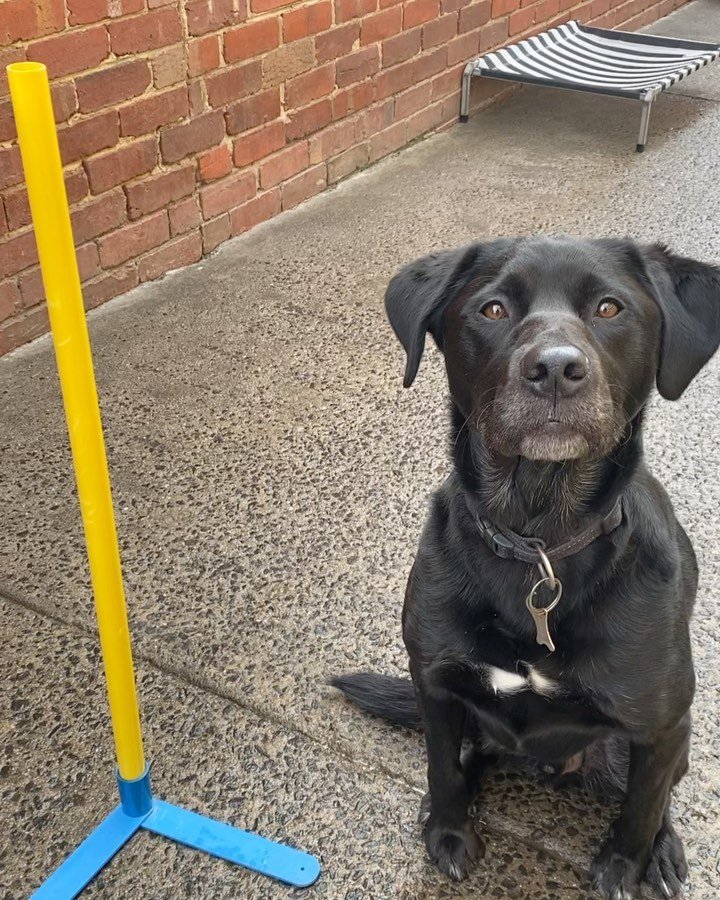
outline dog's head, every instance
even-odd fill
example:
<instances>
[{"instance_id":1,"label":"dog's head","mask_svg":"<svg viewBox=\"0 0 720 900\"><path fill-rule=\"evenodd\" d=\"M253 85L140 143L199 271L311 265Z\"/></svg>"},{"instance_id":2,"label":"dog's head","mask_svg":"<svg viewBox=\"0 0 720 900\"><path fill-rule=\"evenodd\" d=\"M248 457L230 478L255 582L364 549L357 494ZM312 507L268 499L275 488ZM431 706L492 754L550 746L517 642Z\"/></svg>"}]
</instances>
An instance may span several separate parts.
<instances>
[{"instance_id":1,"label":"dog's head","mask_svg":"<svg viewBox=\"0 0 720 900\"><path fill-rule=\"evenodd\" d=\"M655 382L662 397L675 401L717 349L720 338L720 268L671 254L661 246L642 247L629 241L531 238L502 239L429 255L402 269L391 281L385 299L390 321L407 354L404 384L408 387L416 377L428 331L444 354L451 395L470 428L479 432L493 453L554 461L606 455L620 441L628 423L640 412Z\"/></svg>"}]
</instances>

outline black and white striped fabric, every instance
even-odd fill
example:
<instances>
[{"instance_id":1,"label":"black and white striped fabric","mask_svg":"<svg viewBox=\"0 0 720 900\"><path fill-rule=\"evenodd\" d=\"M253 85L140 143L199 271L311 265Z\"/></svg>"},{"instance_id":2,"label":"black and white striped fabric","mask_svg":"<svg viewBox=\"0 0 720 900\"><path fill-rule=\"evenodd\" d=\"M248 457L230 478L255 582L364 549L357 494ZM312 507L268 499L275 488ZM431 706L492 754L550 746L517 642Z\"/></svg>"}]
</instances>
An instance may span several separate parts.
<instances>
[{"instance_id":1,"label":"black and white striped fabric","mask_svg":"<svg viewBox=\"0 0 720 900\"><path fill-rule=\"evenodd\" d=\"M476 60L472 74L490 77L638 99L664 90L720 56L720 45L596 28L571 21L548 31L491 53Z\"/></svg>"}]
</instances>

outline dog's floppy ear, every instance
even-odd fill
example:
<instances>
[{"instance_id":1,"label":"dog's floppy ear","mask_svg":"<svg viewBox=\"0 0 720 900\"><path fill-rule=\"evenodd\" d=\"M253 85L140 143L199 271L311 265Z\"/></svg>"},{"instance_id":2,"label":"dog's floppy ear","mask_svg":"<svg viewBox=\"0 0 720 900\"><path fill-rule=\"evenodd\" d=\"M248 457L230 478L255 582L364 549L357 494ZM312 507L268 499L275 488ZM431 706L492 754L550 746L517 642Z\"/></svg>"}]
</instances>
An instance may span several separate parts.
<instances>
[{"instance_id":1,"label":"dog's floppy ear","mask_svg":"<svg viewBox=\"0 0 720 900\"><path fill-rule=\"evenodd\" d=\"M714 354L720 342L720 268L688 258L676 255L663 246L655 245L645 251L645 264L652 284L654 296L662 316L662 331L657 373L657 387L663 398L677 401L695 376Z\"/></svg>"},{"instance_id":2,"label":"dog's floppy ear","mask_svg":"<svg viewBox=\"0 0 720 900\"><path fill-rule=\"evenodd\" d=\"M499 240L488 244L475 244L454 250L437 252L421 258L401 269L390 281L385 298L386 311L394 331L406 352L407 360L403 384L408 388L415 379L424 350L426 333L430 332L439 348L443 349L442 316L450 301L476 276L492 268L490 257L498 259L498 251L507 249L509 241Z\"/></svg>"}]
</instances>

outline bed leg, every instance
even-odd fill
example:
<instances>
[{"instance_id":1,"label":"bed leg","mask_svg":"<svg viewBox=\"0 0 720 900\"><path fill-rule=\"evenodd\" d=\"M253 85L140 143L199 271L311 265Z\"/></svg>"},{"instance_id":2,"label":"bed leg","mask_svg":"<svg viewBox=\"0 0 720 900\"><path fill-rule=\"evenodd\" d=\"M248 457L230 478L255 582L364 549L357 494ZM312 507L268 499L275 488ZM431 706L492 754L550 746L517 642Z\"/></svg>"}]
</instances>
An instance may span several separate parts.
<instances>
[{"instance_id":1,"label":"bed leg","mask_svg":"<svg viewBox=\"0 0 720 900\"><path fill-rule=\"evenodd\" d=\"M474 66L474 62L469 62L465 67L462 79L460 114L460 122L466 123L469 117L470 97L470 92L472 76Z\"/></svg>"},{"instance_id":2,"label":"bed leg","mask_svg":"<svg viewBox=\"0 0 720 900\"><path fill-rule=\"evenodd\" d=\"M636 148L637 152L643 152L647 140L650 116L653 98L649 97L642 100L641 118L637 145Z\"/></svg>"}]
</instances>

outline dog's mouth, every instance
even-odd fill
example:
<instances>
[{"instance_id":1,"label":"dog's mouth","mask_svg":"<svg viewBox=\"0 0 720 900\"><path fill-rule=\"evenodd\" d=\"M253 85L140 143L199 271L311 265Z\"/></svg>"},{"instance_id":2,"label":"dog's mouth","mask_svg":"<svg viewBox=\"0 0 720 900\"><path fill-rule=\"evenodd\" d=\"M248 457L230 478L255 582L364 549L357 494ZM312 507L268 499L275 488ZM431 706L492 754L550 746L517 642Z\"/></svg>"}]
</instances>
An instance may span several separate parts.
<instances>
[{"instance_id":1,"label":"dog's mouth","mask_svg":"<svg viewBox=\"0 0 720 900\"><path fill-rule=\"evenodd\" d=\"M621 429L611 402L595 396L590 402L547 405L521 394L510 397L499 398L477 418L478 425L488 446L496 452L508 457L520 456L534 461L561 462L586 458L598 458L608 453L619 438Z\"/></svg>"},{"instance_id":2,"label":"dog's mouth","mask_svg":"<svg viewBox=\"0 0 720 900\"><path fill-rule=\"evenodd\" d=\"M559 462L584 457L591 454L591 446L585 434L576 426L556 418L550 418L541 426L532 430L520 439L519 455L531 460Z\"/></svg>"}]
</instances>

